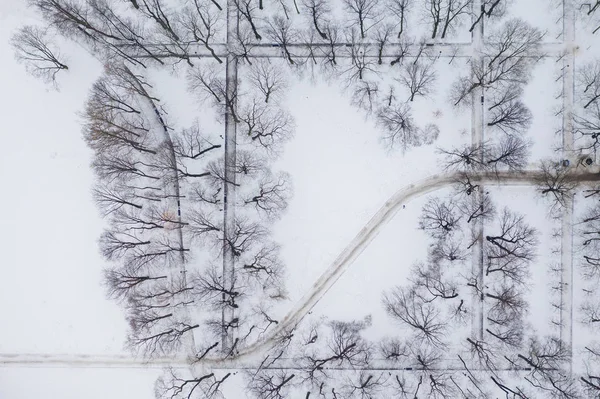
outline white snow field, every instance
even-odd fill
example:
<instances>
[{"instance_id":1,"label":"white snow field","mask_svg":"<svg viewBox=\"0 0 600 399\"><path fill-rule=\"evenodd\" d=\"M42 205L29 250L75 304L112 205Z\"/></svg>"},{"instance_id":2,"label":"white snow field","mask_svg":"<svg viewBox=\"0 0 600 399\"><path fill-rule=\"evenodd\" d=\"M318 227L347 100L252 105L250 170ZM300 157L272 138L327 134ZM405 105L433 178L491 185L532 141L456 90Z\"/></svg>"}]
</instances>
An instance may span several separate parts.
<instances>
[{"instance_id":1,"label":"white snow field","mask_svg":"<svg viewBox=\"0 0 600 399\"><path fill-rule=\"evenodd\" d=\"M260 398L596 398L600 393L600 244L599 168L600 118L600 6L571 0L278 0L33 0L0 2L0 74L3 154L0 158L1 206L5 215L0 243L3 287L0 293L0 398ZM15 32L28 25L49 26L50 47L68 67L46 82L33 76L39 59L16 62Z\"/></svg>"}]
</instances>

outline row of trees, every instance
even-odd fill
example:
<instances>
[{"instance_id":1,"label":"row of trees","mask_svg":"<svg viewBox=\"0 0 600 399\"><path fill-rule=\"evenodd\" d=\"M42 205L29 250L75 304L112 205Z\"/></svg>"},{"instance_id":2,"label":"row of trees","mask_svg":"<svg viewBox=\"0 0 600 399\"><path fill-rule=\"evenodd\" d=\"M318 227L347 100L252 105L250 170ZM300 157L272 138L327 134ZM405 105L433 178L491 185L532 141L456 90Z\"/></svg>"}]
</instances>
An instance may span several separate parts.
<instances>
[{"instance_id":1,"label":"row of trees","mask_svg":"<svg viewBox=\"0 0 600 399\"><path fill-rule=\"evenodd\" d=\"M579 378L585 387L587 393L591 396L596 396L600 394L600 343L596 338L600 330L600 291L597 286L600 281L600 246L598 240L600 229L600 209L597 205L598 201L599 187L593 186L583 192L582 199L578 199L586 209L578 219L574 231L575 237L575 262L581 281L580 290L575 293L582 295L578 306L575 310L575 321L580 323L592 339L581 339L578 346L582 352L584 374Z\"/></svg>"},{"instance_id":2,"label":"row of trees","mask_svg":"<svg viewBox=\"0 0 600 399\"><path fill-rule=\"evenodd\" d=\"M582 65L576 69L576 77L574 113L573 118L575 133L575 147L574 149L583 161L589 157L595 162L598 158L599 143L598 140L600 133L600 60L596 59Z\"/></svg>"},{"instance_id":3,"label":"row of trees","mask_svg":"<svg viewBox=\"0 0 600 399\"><path fill-rule=\"evenodd\" d=\"M568 200L567 205L573 206L573 202L582 204L582 212L576 212L579 207L575 207L577 222L574 229L575 239L575 264L581 278L581 290L576 291L582 298L574 305L575 321L581 324L594 338L599 331L600 292L597 287L600 276L600 248L597 244L598 228L597 222L600 215L600 210L596 204L599 192L597 186L593 185L580 193L567 186L565 196ZM579 161L573 166L583 170L596 163L600 128L600 60L594 59L575 68L575 85L573 119L574 127L574 154ZM590 397L600 395L600 344L596 339L583 340L578 346L582 352L584 374L579 378ZM598 5L591 5L588 15L593 18ZM595 24L592 29L597 30Z\"/></svg>"},{"instance_id":4,"label":"row of trees","mask_svg":"<svg viewBox=\"0 0 600 399\"><path fill-rule=\"evenodd\" d=\"M269 354L263 357L256 369L245 370L242 375L248 395L261 399L280 399L293 397L358 398L378 398L395 397L408 399L417 397L440 398L466 397L485 398L504 396L525 399L540 395L570 399L592 397L595 393L588 388L598 381L592 376L583 377L578 381L561 372L570 355L561 341L551 337L526 339L520 348L509 351L497 348L487 343L466 338L464 351L451 352L406 339L385 339L379 342L371 342L364 337L364 332L369 326L368 319L357 321L313 320L281 334L276 345ZM205 371L193 377L185 372L167 370L155 386L158 397L181 398L221 398L223 383L230 378L239 378L228 372L217 373Z\"/></svg>"},{"instance_id":5,"label":"row of trees","mask_svg":"<svg viewBox=\"0 0 600 399\"><path fill-rule=\"evenodd\" d=\"M33 0L32 5L41 11L55 29L65 36L77 38L107 56L117 56L135 65L145 66L146 62L137 56L142 56L157 64L168 62L164 57L173 57L193 65L192 56L196 48L200 47L208 51L217 63L224 62L217 45L225 42L225 5L216 0L169 3L163 0L131 0L128 10L111 0ZM241 57L247 56L249 49L265 38L279 45L292 65L295 61L289 45L300 41L321 48L329 47L331 62L335 64L335 52L339 42L348 41L348 32L355 32L357 40L377 40L381 48L395 39L404 38L410 22L424 18L431 27L431 39L443 38L470 19L472 9L471 0L432 0L419 4L411 0L389 0L383 3L372 0L344 0L338 4L326 0L284 1L263 4L264 1L236 0L235 5L241 18L234 52ZM477 23L484 17L488 18L501 15L504 1L495 1L485 5ZM411 28L416 32L418 24Z\"/></svg>"},{"instance_id":6,"label":"row of trees","mask_svg":"<svg viewBox=\"0 0 600 399\"><path fill-rule=\"evenodd\" d=\"M193 334L212 340L220 338L223 331L243 331L237 339L240 346L255 339L276 323L269 311L272 302L285 298L283 268L278 247L270 238L268 223L278 218L287 205L290 192L289 179L285 173L272 173L267 159L292 132L292 120L276 107L266 108L263 93L250 89L236 101L252 103L255 108L247 112L241 106L239 140L235 165L236 211L232 230L225 234L223 212L223 186L226 182L221 140L202 131L198 123L173 132L164 120L151 86L142 76L125 65L107 67L104 75L94 84L85 109L84 138L95 153L92 166L99 179L93 196L110 225L100 239L101 252L114 266L106 270L106 283L110 296L125 304L131 329L128 345L149 357L177 352ZM235 259L235 276L227 282L221 275L223 250L232 251ZM224 308L236 309L237 317L223 325L220 315ZM260 73L257 64L253 74ZM213 87L219 83L214 76Z\"/></svg>"},{"instance_id":7,"label":"row of trees","mask_svg":"<svg viewBox=\"0 0 600 399\"><path fill-rule=\"evenodd\" d=\"M276 45L289 65L300 71L311 70L321 75L341 77L352 98L353 103L373 116L383 131L382 140L387 147L404 150L434 142L440 131L434 123L422 127L413 119L410 103L417 98L431 94L436 84L436 61L439 55L430 52L427 36L419 40L414 36L418 29L409 27L408 21L420 15L431 22L432 38L443 37L471 16L471 0L431 0L419 5L409 0L390 0L383 5L371 0L346 0L337 5L321 0L309 0L292 6L282 2L272 4L243 0L235 1L240 17L239 28L225 50L217 43L224 43L225 13L220 2L194 0L181 5L163 4L163 0L148 0L132 3L130 9L123 9L109 0L36 0L32 3L40 10L58 32L83 42L104 58L118 57L128 63L144 67L149 63L160 64L184 61L191 67L199 62L192 57L200 49L209 53L217 65L221 64L225 53L233 54L250 65L257 61L253 56L253 50L264 37ZM511 135L526 130L532 116L519 97L529 76L532 63L536 59L541 33L523 21L513 19L506 22L492 34L483 54L470 61L472 77L461 77L454 86L451 97L455 106L468 105L475 90L482 88L489 92L488 117L487 125ZM34 70L52 80L65 65L52 51L42 51L42 61L29 59ZM506 7L503 1L484 2L480 15L476 15L471 30L484 19L502 16ZM210 87L210 96L219 102L223 101L223 87ZM265 110L249 105L246 111L248 118ZM202 72L204 84L214 83L207 72ZM35 37L30 28L20 34ZM335 17L343 10L345 16L339 21ZM27 54L22 47L17 48L19 55ZM393 80L383 79L391 73ZM230 106L236 99L229 99ZM291 18L298 13L303 16Z\"/></svg>"}]
</instances>

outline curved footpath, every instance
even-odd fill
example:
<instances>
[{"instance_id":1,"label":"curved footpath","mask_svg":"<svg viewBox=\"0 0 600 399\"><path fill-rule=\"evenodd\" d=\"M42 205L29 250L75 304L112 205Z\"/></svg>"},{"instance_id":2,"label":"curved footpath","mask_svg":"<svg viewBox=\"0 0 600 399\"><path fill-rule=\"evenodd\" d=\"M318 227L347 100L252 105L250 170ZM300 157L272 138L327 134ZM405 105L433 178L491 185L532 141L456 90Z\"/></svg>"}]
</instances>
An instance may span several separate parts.
<instances>
[{"instance_id":1,"label":"curved footpath","mask_svg":"<svg viewBox=\"0 0 600 399\"><path fill-rule=\"evenodd\" d=\"M237 360L243 362L258 354L262 354L266 352L276 344L277 338L282 332L291 329L299 323L308 312L312 309L377 235L385 224L391 220L402 206L415 198L428 193L457 183L463 174L455 173L431 176L401 189L392 196L360 231L329 267L313 285L310 290L302 299L279 323L267 338L249 346L240 351L235 358L225 361L233 366ZM488 186L533 186L543 178L543 174L538 171L525 171L523 172L488 172L475 176L470 176L472 184L484 184ZM582 172L575 172L566 176L569 180L581 183L590 183L600 181L600 173ZM206 359L200 363L208 365L219 362L215 359Z\"/></svg>"},{"instance_id":2,"label":"curved footpath","mask_svg":"<svg viewBox=\"0 0 600 399\"><path fill-rule=\"evenodd\" d=\"M205 368L231 369L248 367L274 346L280 334L295 327L319 301L378 234L383 226L393 218L402 205L417 197L439 189L451 186L460 180L461 173L434 175L399 190L388 200L362 229L314 284L309 291L299 302L279 323L270 333L268 337L245 348L234 357L227 359L206 358L196 363L191 359L172 359L166 358L146 360L100 357L85 355L46 355L24 354L0 354L0 365L25 366L36 366L111 367L146 367L150 365L170 365L174 367L184 367L188 366ZM533 186L544 177L540 171L525 171L523 172L489 172L470 177L473 184L484 184L488 186ZM584 172L572 172L566 179L580 183L591 183L600 181L600 173Z\"/></svg>"}]
</instances>

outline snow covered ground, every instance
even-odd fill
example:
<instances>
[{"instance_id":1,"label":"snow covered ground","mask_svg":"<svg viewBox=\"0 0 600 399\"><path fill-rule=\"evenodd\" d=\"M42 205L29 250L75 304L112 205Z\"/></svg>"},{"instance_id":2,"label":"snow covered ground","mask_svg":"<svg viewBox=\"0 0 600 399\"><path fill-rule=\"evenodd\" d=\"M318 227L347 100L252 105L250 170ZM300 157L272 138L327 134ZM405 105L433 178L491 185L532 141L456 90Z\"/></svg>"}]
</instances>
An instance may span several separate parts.
<instances>
[{"instance_id":1,"label":"snow covered ground","mask_svg":"<svg viewBox=\"0 0 600 399\"><path fill-rule=\"evenodd\" d=\"M90 197L93 175L88 166L92 155L81 138L79 117L91 83L101 74L101 65L72 43L63 47L72 65L57 94L26 74L14 60L7 42L11 32L29 18L30 12L16 1L0 3L0 86L5 94L1 104L3 154L0 158L0 179L4 187L0 205L6 214L0 247L4 287L0 292L0 353L101 354L122 354L127 326L116 304L105 300L105 291L99 284L104 263L97 251L97 240L104 226ZM428 98L414 100L414 116L419 123L434 122L441 126L440 138L432 145L415 148L404 154L383 149L378 126L352 105L338 84L297 82L290 84L284 104L293 112L297 134L286 146L274 169L291 173L294 195L285 214L274 226L274 237L282 246L282 255L287 267L288 298L283 308L291 310L388 198L399 189L440 171L439 156L433 154L437 147L447 148L470 142L471 110L455 111L446 100L451 83L465 67L465 59L456 59L449 66L443 57L437 63L439 89ZM366 331L367 338L379 339L395 327L381 307L381 291L406 282L412 263L427 256L426 234L417 229L419 213L426 197L420 197L404 206L313 309L313 317L325 316L331 319L352 320L372 316L372 327ZM1 368L0 373L0 397L14 398L49 397L145 398L151 396L158 370ZM490 189L497 204L527 214L527 219L541 232L539 254L531 273L530 322L537 331L556 330L549 322L556 317L547 300L554 277L548 272L554 256L550 253L559 243L553 235L557 223L549 220L546 208L531 188ZM536 66L531 83L525 87L524 100L535 116L528 135L533 140L532 161L554 156L561 139L554 132L561 127L560 72L563 64L548 56ZM197 104L186 92L182 77L155 71L151 75L161 93L169 119L178 127L188 126L198 114ZM562 32L553 21L555 9L550 7L548 19L533 18L532 8L545 9L542 2L511 8L510 15L526 19L548 33L543 40L553 43ZM240 383L228 388L232 397L241 397ZM220 128L213 120L203 125L209 129ZM469 42L469 35L459 35L458 42ZM211 112L200 113L210 119Z\"/></svg>"}]
</instances>

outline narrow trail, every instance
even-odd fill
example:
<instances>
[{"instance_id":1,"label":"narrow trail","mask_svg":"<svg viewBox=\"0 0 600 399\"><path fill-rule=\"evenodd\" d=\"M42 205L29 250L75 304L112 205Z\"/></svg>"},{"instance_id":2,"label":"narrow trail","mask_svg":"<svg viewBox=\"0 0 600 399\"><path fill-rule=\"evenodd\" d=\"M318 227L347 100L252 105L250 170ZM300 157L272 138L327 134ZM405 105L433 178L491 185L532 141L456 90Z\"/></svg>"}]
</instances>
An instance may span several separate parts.
<instances>
[{"instance_id":1,"label":"narrow trail","mask_svg":"<svg viewBox=\"0 0 600 399\"><path fill-rule=\"evenodd\" d=\"M566 52L563 58L563 112L562 147L563 159L568 159L575 165L576 157L574 151L574 123L573 116L575 84L575 50L576 46L575 35L575 3L571 0L564 0L563 5L563 38ZM569 351L568 371L572 375L573 365L573 291L573 224L574 196L571 195L561 219L561 292L560 327L560 338Z\"/></svg>"},{"instance_id":2,"label":"narrow trail","mask_svg":"<svg viewBox=\"0 0 600 399\"><path fill-rule=\"evenodd\" d=\"M483 256L484 244L483 240L484 232L484 225L483 218L479 218L473 222L472 230L477 239L474 243L471 252L471 272L475 279L477 288L473 288L472 293L473 309L471 322L472 336L481 341L483 340L484 322L484 301L479 291L484 287L484 269ZM471 128L471 145L478 146L485 142L484 113L484 88L480 86L473 91L471 101L472 105ZM471 58L472 62L479 64L480 70L485 70L483 54L485 45L484 38L484 34L485 18L482 18L475 28L472 33L472 47L473 57ZM483 203L484 197L485 187L480 186L480 189L474 193L472 200L478 206ZM472 2L474 16L483 11L483 5L481 0L476 0ZM483 162L483 151L480 155L480 161Z\"/></svg>"},{"instance_id":3,"label":"narrow trail","mask_svg":"<svg viewBox=\"0 0 600 399\"><path fill-rule=\"evenodd\" d=\"M173 193L168 193L172 208L177 208L177 233L180 249L180 259L181 263L179 272L182 273L183 284L187 286L186 263L185 256L183 251L184 247L181 208L181 199L179 179L179 175L177 167L177 159L172 139L166 124L159 111L153 99L146 90L143 83L137 77L129 68L125 67L125 69L137 85L140 92L154 113L157 121L161 128L163 136L163 142L166 146L166 150L173 168L171 172L173 182L171 187L165 187L172 189ZM195 352L196 347L195 338L193 334L188 334L188 340L187 344L190 351ZM189 291L186 291L186 300L190 300ZM189 316L189 310L187 307L186 310Z\"/></svg>"}]
</instances>

